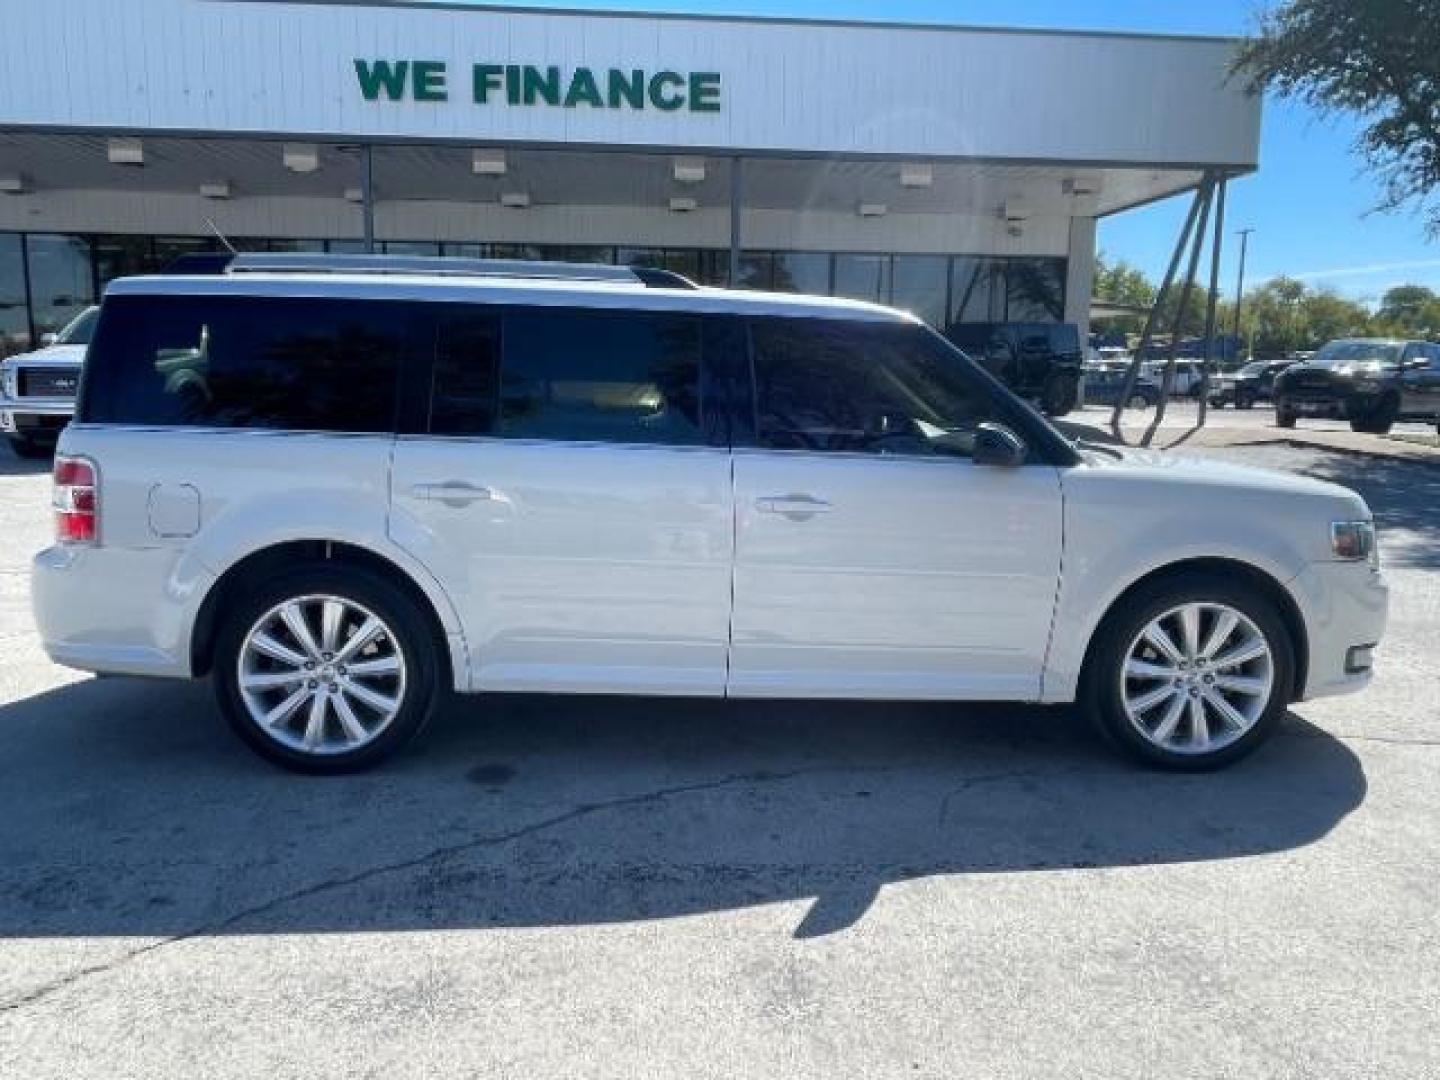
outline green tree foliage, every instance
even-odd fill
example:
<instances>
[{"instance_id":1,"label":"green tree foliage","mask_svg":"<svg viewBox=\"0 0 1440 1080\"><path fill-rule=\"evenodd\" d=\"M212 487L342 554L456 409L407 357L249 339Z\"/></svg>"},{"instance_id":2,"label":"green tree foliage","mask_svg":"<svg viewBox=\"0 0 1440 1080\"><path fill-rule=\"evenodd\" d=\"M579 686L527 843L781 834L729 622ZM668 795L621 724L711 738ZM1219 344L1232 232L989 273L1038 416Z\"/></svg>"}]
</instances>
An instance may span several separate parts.
<instances>
[{"instance_id":1,"label":"green tree foliage","mask_svg":"<svg viewBox=\"0 0 1440 1080\"><path fill-rule=\"evenodd\" d=\"M1257 91L1268 89L1306 102L1323 113L1354 113L1365 122L1357 147L1385 184L1384 210L1412 203L1427 211L1431 232L1440 232L1440 209L1429 200L1440 187L1440 0L1287 0L1261 18L1258 34L1242 45L1234 68Z\"/></svg>"},{"instance_id":2,"label":"green tree foliage","mask_svg":"<svg viewBox=\"0 0 1440 1080\"><path fill-rule=\"evenodd\" d=\"M1154 302L1156 288L1141 270L1122 259L1111 263L1102 251L1097 256L1093 294L1098 299L1141 308L1149 308ZM1127 316L1106 320L1105 328L1121 333L1139 333L1143 328L1143 316Z\"/></svg>"},{"instance_id":3,"label":"green tree foliage","mask_svg":"<svg viewBox=\"0 0 1440 1080\"><path fill-rule=\"evenodd\" d=\"M1297 279L1279 277L1248 289L1242 303L1242 336L1256 356L1278 356L1299 350L1312 350L1332 339L1351 336L1395 336L1440 338L1440 297L1423 286L1400 286L1388 291L1374 315L1363 305L1327 287L1312 287ZM1143 305L1152 302L1157 290L1143 273L1123 261L1097 266L1096 297ZM1193 291L1181 335L1188 336L1203 334L1206 290L1198 287ZM1217 332L1229 332L1233 326L1233 304L1222 298L1217 305ZM1107 321L1106 326L1134 336L1141 332L1144 318ZM1169 333L1178 299L1178 288L1171 292L1160 326L1163 333Z\"/></svg>"},{"instance_id":4,"label":"green tree foliage","mask_svg":"<svg viewBox=\"0 0 1440 1080\"><path fill-rule=\"evenodd\" d=\"M1392 288L1385 293L1374 319L1377 330L1396 335L1425 337L1440 334L1440 297L1427 287L1416 285L1403 285Z\"/></svg>"}]
</instances>

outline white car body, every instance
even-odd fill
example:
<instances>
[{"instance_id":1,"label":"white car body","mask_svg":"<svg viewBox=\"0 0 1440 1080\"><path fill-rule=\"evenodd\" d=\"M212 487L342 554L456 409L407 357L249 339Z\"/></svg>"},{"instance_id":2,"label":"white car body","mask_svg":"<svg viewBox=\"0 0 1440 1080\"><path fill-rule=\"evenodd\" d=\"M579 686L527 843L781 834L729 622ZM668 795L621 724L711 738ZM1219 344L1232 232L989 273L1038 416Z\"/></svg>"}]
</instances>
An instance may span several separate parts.
<instances>
[{"instance_id":1,"label":"white car body","mask_svg":"<svg viewBox=\"0 0 1440 1080\"><path fill-rule=\"evenodd\" d=\"M1347 649L1380 641L1388 602L1383 577L1369 562L1338 559L1330 546L1332 522L1370 519L1361 497L1332 484L1271 472L1155 454L1081 451L1070 464L999 468L946 457L505 439L116 426L78 422L64 432L59 453L95 463L101 508L98 542L50 546L34 560L34 609L46 650L56 662L90 671L186 678L202 673L207 597L242 560L291 541L321 541L365 550L423 592L443 630L455 690L1072 702L1099 621L1128 589L1157 570L1196 560L1268 583L1297 627L1300 679L1289 699L1353 691L1369 681L1370 670L1349 670ZM254 274L238 277L133 279L112 284L110 296L159 293L396 298L778 315L911 323L910 316L865 304L790 296L550 282L383 276ZM435 498L436 484L453 488L456 498Z\"/></svg>"}]
</instances>

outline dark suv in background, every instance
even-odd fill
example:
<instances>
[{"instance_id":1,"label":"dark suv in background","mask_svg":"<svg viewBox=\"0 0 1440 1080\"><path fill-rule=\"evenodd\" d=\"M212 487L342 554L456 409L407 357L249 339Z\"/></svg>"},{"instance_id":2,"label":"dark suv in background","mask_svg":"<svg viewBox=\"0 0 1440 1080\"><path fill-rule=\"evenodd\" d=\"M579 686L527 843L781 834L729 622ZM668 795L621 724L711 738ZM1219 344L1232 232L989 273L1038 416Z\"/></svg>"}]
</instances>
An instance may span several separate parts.
<instances>
[{"instance_id":1,"label":"dark suv in background","mask_svg":"<svg viewBox=\"0 0 1440 1080\"><path fill-rule=\"evenodd\" d=\"M1077 405L1082 356L1077 326L1065 323L995 322L955 323L947 332L948 338L1020 396L1036 401L1048 416L1063 416Z\"/></svg>"},{"instance_id":2,"label":"dark suv in background","mask_svg":"<svg viewBox=\"0 0 1440 1080\"><path fill-rule=\"evenodd\" d=\"M1279 374L1291 366L1295 361L1287 359L1272 361L1258 361L1247 364L1237 371L1218 374L1212 380L1209 392L1209 401L1212 406L1219 407L1230 404L1239 409L1250 409L1258 402L1269 400L1273 397L1275 382Z\"/></svg>"},{"instance_id":3,"label":"dark suv in background","mask_svg":"<svg viewBox=\"0 0 1440 1080\"><path fill-rule=\"evenodd\" d=\"M1440 345L1425 342L1382 339L1341 339L1326 344L1308 361L1290 367L1275 380L1276 425L1291 428L1302 415L1349 419L1353 431L1385 434L1397 420L1435 420L1440 417Z\"/></svg>"}]
</instances>

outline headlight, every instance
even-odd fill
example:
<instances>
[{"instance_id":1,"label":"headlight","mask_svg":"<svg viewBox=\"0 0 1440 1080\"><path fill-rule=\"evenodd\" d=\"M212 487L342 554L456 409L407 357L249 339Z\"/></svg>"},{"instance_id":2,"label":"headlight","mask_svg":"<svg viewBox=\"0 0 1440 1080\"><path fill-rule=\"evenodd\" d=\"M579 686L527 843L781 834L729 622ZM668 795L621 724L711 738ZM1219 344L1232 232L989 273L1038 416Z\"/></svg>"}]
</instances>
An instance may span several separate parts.
<instances>
[{"instance_id":1,"label":"headlight","mask_svg":"<svg viewBox=\"0 0 1440 1080\"><path fill-rule=\"evenodd\" d=\"M1368 560L1372 566L1378 566L1378 551L1373 521L1344 521L1331 523L1331 544L1334 555L1339 559L1356 561Z\"/></svg>"}]
</instances>

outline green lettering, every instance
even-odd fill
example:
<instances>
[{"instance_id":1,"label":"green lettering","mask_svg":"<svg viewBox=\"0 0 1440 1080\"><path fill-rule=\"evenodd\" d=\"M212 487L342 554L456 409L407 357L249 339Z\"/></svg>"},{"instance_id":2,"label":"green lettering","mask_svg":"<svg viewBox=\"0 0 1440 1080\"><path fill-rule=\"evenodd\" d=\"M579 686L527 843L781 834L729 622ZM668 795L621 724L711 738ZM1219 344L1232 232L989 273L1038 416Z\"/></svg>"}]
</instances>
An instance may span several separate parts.
<instances>
[{"instance_id":1,"label":"green lettering","mask_svg":"<svg viewBox=\"0 0 1440 1080\"><path fill-rule=\"evenodd\" d=\"M400 60L393 63L385 60L376 60L372 64L360 59L354 59L354 65L362 94L367 101L376 101L382 89L389 100L395 101L403 99L408 61Z\"/></svg>"},{"instance_id":2,"label":"green lettering","mask_svg":"<svg viewBox=\"0 0 1440 1080\"><path fill-rule=\"evenodd\" d=\"M550 105L560 105L560 69L555 66L548 67L542 75L539 69L527 65L523 70L523 98L526 105L535 104L537 97Z\"/></svg>"},{"instance_id":3,"label":"green lettering","mask_svg":"<svg viewBox=\"0 0 1440 1080\"><path fill-rule=\"evenodd\" d=\"M645 75L641 69L632 69L627 77L626 72L611 68L608 73L608 104L611 109L621 108L621 98L633 109L643 109L645 102Z\"/></svg>"},{"instance_id":4,"label":"green lettering","mask_svg":"<svg viewBox=\"0 0 1440 1080\"><path fill-rule=\"evenodd\" d=\"M715 72L694 72L689 75L689 107L691 112L720 112L720 74Z\"/></svg>"},{"instance_id":5,"label":"green lettering","mask_svg":"<svg viewBox=\"0 0 1440 1080\"><path fill-rule=\"evenodd\" d=\"M588 68L577 68L572 78L564 102L565 107L574 107L581 102L596 107L604 108L604 103L593 74Z\"/></svg>"},{"instance_id":6,"label":"green lettering","mask_svg":"<svg viewBox=\"0 0 1440 1080\"><path fill-rule=\"evenodd\" d=\"M416 101L436 102L448 100L448 93L446 83L446 64L440 61L415 61L411 64L413 79L413 95Z\"/></svg>"},{"instance_id":7,"label":"green lettering","mask_svg":"<svg viewBox=\"0 0 1440 1080\"><path fill-rule=\"evenodd\" d=\"M515 105L520 104L521 78L520 80L521 68L516 65L506 65L505 72L506 97L508 104Z\"/></svg>"},{"instance_id":8,"label":"green lettering","mask_svg":"<svg viewBox=\"0 0 1440 1080\"><path fill-rule=\"evenodd\" d=\"M678 92L671 94L666 93L666 86L684 87L685 79L674 71L663 71L656 74L650 79L648 88L650 100L654 107L663 111L672 111L682 108L685 103L684 94Z\"/></svg>"},{"instance_id":9,"label":"green lettering","mask_svg":"<svg viewBox=\"0 0 1440 1080\"><path fill-rule=\"evenodd\" d=\"M472 69L473 77L473 100L479 104L486 104L489 92L499 88L500 80L504 70L501 66L492 64L475 64Z\"/></svg>"}]
</instances>

